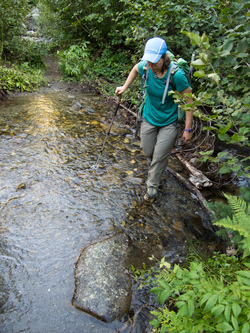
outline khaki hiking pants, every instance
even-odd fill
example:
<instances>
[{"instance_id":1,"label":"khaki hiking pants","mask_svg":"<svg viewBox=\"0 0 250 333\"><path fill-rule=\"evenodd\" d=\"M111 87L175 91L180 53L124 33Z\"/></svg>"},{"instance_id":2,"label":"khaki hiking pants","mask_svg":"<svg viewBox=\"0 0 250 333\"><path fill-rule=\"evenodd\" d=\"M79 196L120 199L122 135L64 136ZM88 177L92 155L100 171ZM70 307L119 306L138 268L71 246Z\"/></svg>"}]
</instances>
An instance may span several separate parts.
<instances>
[{"instance_id":1,"label":"khaki hiking pants","mask_svg":"<svg viewBox=\"0 0 250 333\"><path fill-rule=\"evenodd\" d=\"M149 168L147 184L147 187L153 187L157 189L159 185L162 175L166 168L171 152L175 145L177 134L177 122L171 124L163 127L159 127L152 125L143 118L141 126L141 147L143 150L146 157L151 159L151 163Z\"/></svg>"}]
</instances>

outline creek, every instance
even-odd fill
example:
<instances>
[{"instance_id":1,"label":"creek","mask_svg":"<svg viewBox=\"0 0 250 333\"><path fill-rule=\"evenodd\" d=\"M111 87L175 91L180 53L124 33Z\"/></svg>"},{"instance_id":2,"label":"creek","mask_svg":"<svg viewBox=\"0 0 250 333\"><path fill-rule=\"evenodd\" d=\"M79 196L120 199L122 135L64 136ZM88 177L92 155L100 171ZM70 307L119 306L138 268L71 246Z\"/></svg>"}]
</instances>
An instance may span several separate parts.
<instances>
[{"instance_id":1,"label":"creek","mask_svg":"<svg viewBox=\"0 0 250 333\"><path fill-rule=\"evenodd\" d=\"M9 97L1 107L0 122L0 201L1 205L0 238L0 332L32 332L36 333L53 332L96 333L117 332L124 324L117 320L108 324L74 308L71 303L74 290L74 265L83 247L123 231L130 237L132 250L132 262L135 267L141 267L143 262L148 263L148 257L153 255L160 259L163 255L171 262L181 263L185 261L188 245L191 240L203 253L214 249L216 241L210 230L206 215L202 210L197 199L181 186L166 172L161 183L158 199L149 204L143 200L146 188L145 181L147 174L147 161L140 149L138 142L129 128L122 123L122 118L118 115L104 148L98 169L94 168L114 111L101 97L93 94L71 93L63 91L23 94ZM172 157L170 164L172 168L179 170L181 166ZM130 306L136 309L136 301Z\"/></svg>"}]
</instances>

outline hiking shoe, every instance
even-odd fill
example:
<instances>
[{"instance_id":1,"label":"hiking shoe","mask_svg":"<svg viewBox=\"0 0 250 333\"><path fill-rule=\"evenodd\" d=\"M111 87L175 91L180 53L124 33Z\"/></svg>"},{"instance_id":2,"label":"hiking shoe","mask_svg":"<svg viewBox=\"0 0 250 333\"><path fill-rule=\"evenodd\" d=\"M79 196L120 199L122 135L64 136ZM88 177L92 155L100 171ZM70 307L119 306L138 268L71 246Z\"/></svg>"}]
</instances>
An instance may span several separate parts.
<instances>
[{"instance_id":1,"label":"hiking shoe","mask_svg":"<svg viewBox=\"0 0 250 333\"><path fill-rule=\"evenodd\" d=\"M157 189L156 189L153 187L148 187L147 190L147 192L145 196L144 197L145 200L149 199L153 199L156 198L157 194Z\"/></svg>"}]
</instances>

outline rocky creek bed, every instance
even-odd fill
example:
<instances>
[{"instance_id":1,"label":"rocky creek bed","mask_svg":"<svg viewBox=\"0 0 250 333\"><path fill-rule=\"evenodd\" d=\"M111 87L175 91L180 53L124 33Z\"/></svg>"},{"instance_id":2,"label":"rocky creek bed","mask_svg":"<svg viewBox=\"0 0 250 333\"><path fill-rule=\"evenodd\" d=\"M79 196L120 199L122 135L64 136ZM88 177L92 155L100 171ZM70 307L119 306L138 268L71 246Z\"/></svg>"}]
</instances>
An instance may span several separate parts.
<instances>
[{"instance_id":1,"label":"rocky creek bed","mask_svg":"<svg viewBox=\"0 0 250 333\"><path fill-rule=\"evenodd\" d=\"M0 249L0 286L1 298L0 325L1 331L16 332L150 332L150 312L156 301L147 288L139 291L131 275L130 267L141 268L144 262L148 267L153 264L148 258L153 255L159 260L163 255L171 263L184 263L190 242L202 251L208 253L216 248L217 241L207 216L196 197L176 182L167 171L161 183L159 197L150 204L143 200L147 170L147 162L140 149L139 143L130 127L125 125L122 116L118 115L102 155L99 168L93 170L116 104L108 103L90 87L63 82L56 63L50 57L47 61L47 72L48 86L35 93L12 94L1 106L0 122L1 126L0 147L1 160L0 189L1 200ZM173 169L179 171L183 168L173 157L169 163Z\"/></svg>"}]
</instances>

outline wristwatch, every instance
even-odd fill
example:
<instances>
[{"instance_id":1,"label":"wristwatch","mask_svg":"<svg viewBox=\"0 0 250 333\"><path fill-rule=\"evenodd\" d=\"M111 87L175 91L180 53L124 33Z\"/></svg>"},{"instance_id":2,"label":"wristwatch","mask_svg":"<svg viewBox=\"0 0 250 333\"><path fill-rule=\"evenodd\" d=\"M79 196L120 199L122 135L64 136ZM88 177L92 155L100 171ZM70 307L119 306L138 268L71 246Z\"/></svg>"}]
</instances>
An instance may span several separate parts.
<instances>
[{"instance_id":1,"label":"wristwatch","mask_svg":"<svg viewBox=\"0 0 250 333\"><path fill-rule=\"evenodd\" d=\"M191 129L185 129L185 131L190 132L192 131L192 127Z\"/></svg>"}]
</instances>

